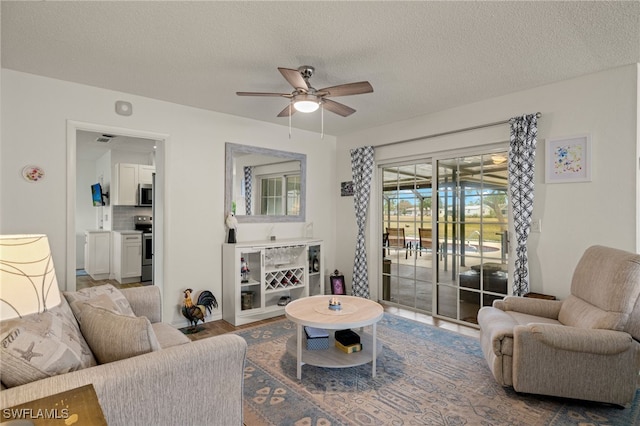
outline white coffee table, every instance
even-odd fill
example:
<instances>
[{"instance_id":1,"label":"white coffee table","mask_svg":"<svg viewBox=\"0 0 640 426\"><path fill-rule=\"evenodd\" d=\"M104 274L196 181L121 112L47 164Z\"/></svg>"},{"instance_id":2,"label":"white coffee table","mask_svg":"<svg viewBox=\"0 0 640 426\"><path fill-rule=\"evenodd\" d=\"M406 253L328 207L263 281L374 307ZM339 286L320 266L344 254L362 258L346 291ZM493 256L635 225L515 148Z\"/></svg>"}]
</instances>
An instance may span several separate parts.
<instances>
[{"instance_id":1,"label":"white coffee table","mask_svg":"<svg viewBox=\"0 0 640 426\"><path fill-rule=\"evenodd\" d=\"M286 318L297 324L297 333L287 341L287 351L296 357L297 371L297 378L301 380L301 368L303 364L332 368L339 368L350 367L372 362L372 376L376 377L376 360L382 349L382 343L377 341L376 334L376 324L383 316L384 311L381 305L373 301L359 297L349 296L335 296L340 300L342 308L339 312L328 309L330 295L318 295L294 300L285 307ZM372 334L359 332L363 349L359 352L348 354L335 347L335 341L333 333L329 332L329 348L325 350L307 350L303 345L303 326L309 326L327 330L338 330L356 328L361 328L372 324Z\"/></svg>"}]
</instances>

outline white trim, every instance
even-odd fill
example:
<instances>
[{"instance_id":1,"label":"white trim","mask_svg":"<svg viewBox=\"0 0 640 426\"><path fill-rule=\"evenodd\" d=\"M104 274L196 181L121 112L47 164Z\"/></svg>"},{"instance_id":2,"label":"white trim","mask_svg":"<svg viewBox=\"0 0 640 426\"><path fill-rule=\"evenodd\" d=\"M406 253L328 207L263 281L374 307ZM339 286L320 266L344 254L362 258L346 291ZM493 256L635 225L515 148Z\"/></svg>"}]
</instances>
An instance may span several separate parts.
<instances>
[{"instance_id":1,"label":"white trim","mask_svg":"<svg viewBox=\"0 0 640 426\"><path fill-rule=\"evenodd\" d=\"M636 219L636 235L635 248L637 253L640 253L640 63L636 63L636 103L635 107L636 127L636 157L637 162L636 173L636 194L635 192L636 200L635 213Z\"/></svg>"},{"instance_id":2,"label":"white trim","mask_svg":"<svg viewBox=\"0 0 640 426\"><path fill-rule=\"evenodd\" d=\"M67 228L66 239L66 278L65 287L66 291L75 291L76 287L75 266L76 245L75 228L76 186L76 175L77 131L99 132L124 136L157 140L156 157L156 167L159 171L160 179L156 179L156 204L162 207L154 212L154 242L155 246L154 255L154 285L158 286L162 294L165 274L166 231L167 195L165 190L167 181L166 152L166 145L171 137L167 134L159 133L77 121L67 119L67 205L66 224Z\"/></svg>"}]
</instances>

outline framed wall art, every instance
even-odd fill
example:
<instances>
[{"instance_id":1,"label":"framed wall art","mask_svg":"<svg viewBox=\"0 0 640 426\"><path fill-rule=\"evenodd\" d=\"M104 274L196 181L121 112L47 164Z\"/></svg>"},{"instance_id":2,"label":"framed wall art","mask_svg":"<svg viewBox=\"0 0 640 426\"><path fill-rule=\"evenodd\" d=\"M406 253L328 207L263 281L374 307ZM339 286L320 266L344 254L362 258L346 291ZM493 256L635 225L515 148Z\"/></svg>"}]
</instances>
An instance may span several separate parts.
<instances>
[{"instance_id":1,"label":"framed wall art","mask_svg":"<svg viewBox=\"0 0 640 426\"><path fill-rule=\"evenodd\" d=\"M344 275L331 275L330 277L331 295L346 295L346 288L344 279Z\"/></svg>"},{"instance_id":2,"label":"framed wall art","mask_svg":"<svg viewBox=\"0 0 640 426\"><path fill-rule=\"evenodd\" d=\"M580 135L572 137L551 139L546 139L546 160L545 169L546 173L545 180L546 183L562 183L585 182L591 181L591 140L590 135Z\"/></svg>"},{"instance_id":3,"label":"framed wall art","mask_svg":"<svg viewBox=\"0 0 640 426\"><path fill-rule=\"evenodd\" d=\"M354 192L353 181L349 181L345 182L341 182L341 196L353 196Z\"/></svg>"},{"instance_id":4,"label":"framed wall art","mask_svg":"<svg viewBox=\"0 0 640 426\"><path fill-rule=\"evenodd\" d=\"M28 165L22 169L21 173L23 178L28 182L33 183L41 181L44 178L45 174L44 170L40 166Z\"/></svg>"}]
</instances>

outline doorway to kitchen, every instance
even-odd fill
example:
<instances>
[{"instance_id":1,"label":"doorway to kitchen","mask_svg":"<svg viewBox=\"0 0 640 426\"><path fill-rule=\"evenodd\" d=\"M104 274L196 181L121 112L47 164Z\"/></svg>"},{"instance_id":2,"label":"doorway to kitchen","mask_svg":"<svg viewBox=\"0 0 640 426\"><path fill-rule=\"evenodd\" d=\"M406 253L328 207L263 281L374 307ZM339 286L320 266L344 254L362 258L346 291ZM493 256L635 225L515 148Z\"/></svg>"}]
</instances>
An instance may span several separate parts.
<instances>
[{"instance_id":1,"label":"doorway to kitchen","mask_svg":"<svg viewBox=\"0 0 640 426\"><path fill-rule=\"evenodd\" d=\"M129 229L121 222L130 219L133 231L135 212L153 217L155 223L152 242L153 252L153 284L160 287L161 292L163 287L164 233L165 144L169 135L121 128L96 124L67 121L67 143L68 159L67 182L67 247L66 290L73 291L76 287L76 271L81 257L79 252L84 250L84 228L109 231L114 228ZM87 170L92 161L86 161L87 155L97 155L88 153L92 149L84 145L83 138L93 138L92 142L106 144L100 147L93 144L93 148L104 150L116 148L119 152L114 158L114 162L125 162L129 151L135 162L136 156L147 156L153 160L145 162L154 164L155 176L150 176L153 181L153 202L151 206L123 208L116 211L112 208L105 210L103 206L88 206L85 196L90 189L85 188L87 180L100 182L108 177L110 186L104 185L113 198L112 177L109 172L114 168L109 156L103 157L101 166L106 176ZM103 142L96 142L95 138L102 139L120 140L112 145ZM108 202L113 208L113 202L105 200L105 206ZM145 209L144 213L135 209Z\"/></svg>"}]
</instances>

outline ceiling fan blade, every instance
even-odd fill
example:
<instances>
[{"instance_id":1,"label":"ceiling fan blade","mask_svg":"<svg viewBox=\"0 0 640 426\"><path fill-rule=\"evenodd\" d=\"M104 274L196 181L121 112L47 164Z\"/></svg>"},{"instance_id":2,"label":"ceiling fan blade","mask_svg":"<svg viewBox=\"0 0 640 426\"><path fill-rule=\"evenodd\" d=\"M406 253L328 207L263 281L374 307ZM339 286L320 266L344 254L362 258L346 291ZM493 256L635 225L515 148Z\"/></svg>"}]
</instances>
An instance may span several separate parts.
<instances>
[{"instance_id":1,"label":"ceiling fan blade","mask_svg":"<svg viewBox=\"0 0 640 426\"><path fill-rule=\"evenodd\" d=\"M301 74L300 71L292 69L284 68L279 67L278 69L283 76L294 88L298 89L302 89L306 92L308 86Z\"/></svg>"},{"instance_id":2,"label":"ceiling fan blade","mask_svg":"<svg viewBox=\"0 0 640 426\"><path fill-rule=\"evenodd\" d=\"M289 115L293 115L296 111L296 109L291 104L286 106L277 116L278 117L288 117Z\"/></svg>"},{"instance_id":3,"label":"ceiling fan blade","mask_svg":"<svg viewBox=\"0 0 640 426\"><path fill-rule=\"evenodd\" d=\"M369 93L373 92L373 88L368 81L359 82L339 85L325 88L318 90L318 94L322 95L325 93L327 94L323 96L344 96L360 94Z\"/></svg>"},{"instance_id":4,"label":"ceiling fan blade","mask_svg":"<svg viewBox=\"0 0 640 426\"><path fill-rule=\"evenodd\" d=\"M292 97L292 95L290 94L282 93L278 93L256 92L237 92L235 93L239 96L253 96L274 97Z\"/></svg>"},{"instance_id":5,"label":"ceiling fan blade","mask_svg":"<svg viewBox=\"0 0 640 426\"><path fill-rule=\"evenodd\" d=\"M345 105L328 99L323 99L323 108L344 117L346 117L356 112L356 110Z\"/></svg>"}]
</instances>

